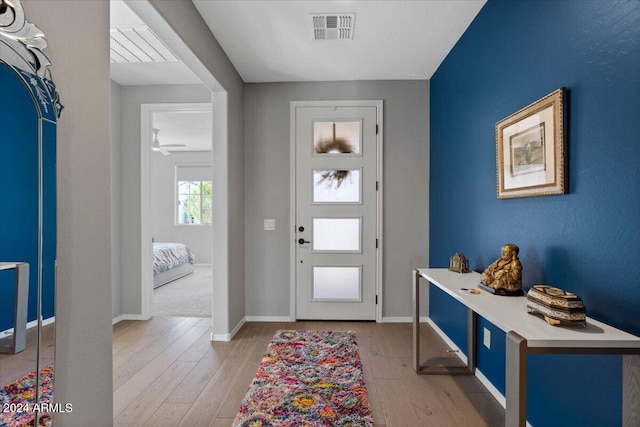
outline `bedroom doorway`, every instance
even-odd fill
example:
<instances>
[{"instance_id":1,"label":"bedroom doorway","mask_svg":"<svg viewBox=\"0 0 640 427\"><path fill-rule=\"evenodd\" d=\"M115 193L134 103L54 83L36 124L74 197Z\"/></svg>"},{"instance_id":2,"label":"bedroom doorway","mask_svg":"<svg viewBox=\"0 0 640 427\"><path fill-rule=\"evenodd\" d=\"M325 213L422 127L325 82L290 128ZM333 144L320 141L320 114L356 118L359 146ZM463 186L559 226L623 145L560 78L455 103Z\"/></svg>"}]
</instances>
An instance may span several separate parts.
<instances>
[{"instance_id":1,"label":"bedroom doorway","mask_svg":"<svg viewBox=\"0 0 640 427\"><path fill-rule=\"evenodd\" d=\"M182 103L178 104L144 104L142 117L149 122L142 126L147 129L148 138L143 138L143 145L148 161L148 175L141 178L148 183L148 194L142 197L148 201L148 216L142 227L147 228L151 241L151 256L147 255L143 258L152 260L150 265L143 264L143 287L147 277L151 287L149 316L212 317L213 285L213 241L212 218L213 195L212 190L212 109L210 103Z\"/></svg>"},{"instance_id":2,"label":"bedroom doorway","mask_svg":"<svg viewBox=\"0 0 640 427\"><path fill-rule=\"evenodd\" d=\"M114 302L122 305L120 317L114 312L114 319L149 320L151 316L153 290L151 268L152 262L152 237L148 221L151 213L149 203L149 159L151 152L149 148L152 138L148 107L150 103L195 101L184 97L186 92L191 93L186 85L203 84L202 88L197 90L197 102L211 103L212 139L213 152L222 154L211 155L213 170L213 187L218 189L218 203L213 205L212 237L214 257L212 261L213 278L212 325L211 340L228 340L230 330L229 323L229 257L230 249L228 228L229 204L229 159L221 153L228 153L230 144L229 89L217 79L228 75L223 71L212 71L211 64L206 64L176 32L170 23L175 17L161 14L162 8L147 1L125 0L110 0L111 23L117 15L122 14L125 29L141 25L149 28L162 43L179 61L161 64L159 69L151 62L116 64L112 62L111 73L113 78L115 65L121 66L127 77L120 85L137 85L125 98L124 89L120 104L129 109L116 116L115 126L119 126L120 118L125 125L115 135L123 140L116 145L122 147L122 153L114 152L119 158L123 170L132 169L133 173L126 176L119 185L127 203L131 203L131 212L122 205L119 225L116 220L116 227L121 232L114 235L115 247L120 249L121 266L116 265L116 278L121 278L120 283L114 281ZM183 81L184 74L180 70L189 70L196 80ZM151 91L145 92L143 86L149 87ZM170 89L163 96L164 88Z\"/></svg>"}]
</instances>

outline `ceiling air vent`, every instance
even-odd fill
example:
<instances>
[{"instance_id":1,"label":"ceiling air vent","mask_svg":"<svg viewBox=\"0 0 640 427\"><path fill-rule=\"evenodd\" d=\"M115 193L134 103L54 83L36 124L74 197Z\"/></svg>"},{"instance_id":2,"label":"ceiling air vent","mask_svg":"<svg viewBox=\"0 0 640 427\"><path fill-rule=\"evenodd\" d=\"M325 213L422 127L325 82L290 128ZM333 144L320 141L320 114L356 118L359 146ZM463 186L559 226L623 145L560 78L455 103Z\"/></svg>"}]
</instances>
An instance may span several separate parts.
<instances>
[{"instance_id":1,"label":"ceiling air vent","mask_svg":"<svg viewBox=\"0 0 640 427\"><path fill-rule=\"evenodd\" d=\"M176 62L179 60L164 43L146 25L132 28L119 28L110 30L110 58L112 63L140 63L163 62Z\"/></svg>"},{"instance_id":2,"label":"ceiling air vent","mask_svg":"<svg viewBox=\"0 0 640 427\"><path fill-rule=\"evenodd\" d=\"M351 13L343 13L339 14L311 14L313 29L313 40L352 40L353 38L355 18L355 14Z\"/></svg>"}]
</instances>

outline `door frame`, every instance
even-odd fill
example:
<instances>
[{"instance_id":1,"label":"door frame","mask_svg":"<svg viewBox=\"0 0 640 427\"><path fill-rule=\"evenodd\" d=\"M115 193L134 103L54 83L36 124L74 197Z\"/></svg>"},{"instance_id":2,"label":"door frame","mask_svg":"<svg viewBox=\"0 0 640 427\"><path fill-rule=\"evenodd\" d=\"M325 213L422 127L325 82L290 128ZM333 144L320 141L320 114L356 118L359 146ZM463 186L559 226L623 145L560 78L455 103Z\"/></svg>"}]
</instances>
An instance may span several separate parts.
<instances>
[{"instance_id":1,"label":"door frame","mask_svg":"<svg viewBox=\"0 0 640 427\"><path fill-rule=\"evenodd\" d=\"M182 102L178 103L149 103L141 104L141 131L140 148L141 152L140 177L141 200L140 237L141 252L140 256L141 292L141 317L145 320L152 318L153 282L153 254L151 225L149 220L151 213L150 203L151 197L151 175L150 171L152 150L150 148L150 142L152 138L152 113L158 112L203 111L207 111L214 115L212 102ZM210 161L213 168L213 145L212 147ZM210 236L215 245L213 237L213 224ZM213 128L212 130L212 141L213 139Z\"/></svg>"},{"instance_id":2,"label":"door frame","mask_svg":"<svg viewBox=\"0 0 640 427\"><path fill-rule=\"evenodd\" d=\"M339 101L290 101L290 224L290 321L296 321L296 272L297 264L296 252L297 248L296 239L296 226L297 222L296 195L297 186L296 173L296 109L302 107L375 107L378 130L376 144L376 179L378 183L378 190L376 194L376 237L378 241L378 247L376 252L375 287L377 297L376 312L376 323L382 322L383 304L383 250L384 246L383 231L383 130L383 100L341 100Z\"/></svg>"}]
</instances>

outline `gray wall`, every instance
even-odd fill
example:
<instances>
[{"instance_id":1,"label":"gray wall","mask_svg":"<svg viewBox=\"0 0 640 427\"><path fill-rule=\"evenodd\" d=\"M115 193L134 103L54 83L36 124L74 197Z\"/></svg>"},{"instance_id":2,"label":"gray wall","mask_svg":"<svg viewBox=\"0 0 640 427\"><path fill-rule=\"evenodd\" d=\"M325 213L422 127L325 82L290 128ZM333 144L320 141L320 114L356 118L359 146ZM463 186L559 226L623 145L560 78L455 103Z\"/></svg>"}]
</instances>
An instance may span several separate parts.
<instances>
[{"instance_id":1,"label":"gray wall","mask_svg":"<svg viewBox=\"0 0 640 427\"><path fill-rule=\"evenodd\" d=\"M120 151L121 153L120 132L121 127L120 118L121 86L111 80L111 182L111 225L112 287L112 317L115 318L122 314L121 262L120 260L121 244L122 215L121 212L121 188Z\"/></svg>"},{"instance_id":2,"label":"gray wall","mask_svg":"<svg viewBox=\"0 0 640 427\"><path fill-rule=\"evenodd\" d=\"M59 121L57 152L58 216L55 375L55 401L73 404L73 412L55 414L56 427L112 426L112 354L111 211L110 146L109 1L103 0L82 2L50 0L46 1L22 0L28 21L33 22L45 33L48 45L45 51L52 63L52 73L65 108Z\"/></svg>"},{"instance_id":3,"label":"gray wall","mask_svg":"<svg viewBox=\"0 0 640 427\"><path fill-rule=\"evenodd\" d=\"M158 103L211 102L211 92L202 85L150 85L148 86L122 86L120 114L121 132L120 162L121 184L120 190L122 211L121 243L120 247L122 287L122 314L140 314L141 302L141 233L140 229L141 203L141 188L140 184L141 166L140 149L141 127L141 104Z\"/></svg>"},{"instance_id":4,"label":"gray wall","mask_svg":"<svg viewBox=\"0 0 640 427\"><path fill-rule=\"evenodd\" d=\"M429 144L429 82L425 81L372 81L317 83L285 83L245 84L245 167L246 299L246 316L289 316L290 302L289 290L290 210L290 164L289 160L290 130L290 101L327 100L384 100L384 219L383 288L384 294L383 317L406 317L412 314L411 268L427 265L428 254ZM264 218L276 218L276 231L263 231Z\"/></svg>"},{"instance_id":5,"label":"gray wall","mask_svg":"<svg viewBox=\"0 0 640 427\"><path fill-rule=\"evenodd\" d=\"M214 261L213 268L214 290L214 334L229 334L245 317L245 294L244 167L244 138L243 103L244 83L193 4L187 1L154 0L150 3L154 9L179 37L179 42L165 40L181 58L213 92L213 110L223 105L227 107L224 117L214 117L213 130L213 156L214 182L223 182L229 184L219 189L219 200L226 201L214 207ZM145 20L157 34L164 38L163 23L145 16ZM144 2L127 0L127 4L137 13L143 8ZM180 48L181 43L189 47L189 53Z\"/></svg>"},{"instance_id":6,"label":"gray wall","mask_svg":"<svg viewBox=\"0 0 640 427\"><path fill-rule=\"evenodd\" d=\"M150 161L150 209L151 215L150 219L151 233L156 242L177 242L185 244L190 248L196 260L196 264L212 264L212 224L184 225L175 225L175 168L178 163L199 163L211 165L212 152L208 151L194 152L183 152L175 151L170 155L166 156L159 153L152 153ZM218 202L213 194L213 203Z\"/></svg>"}]
</instances>

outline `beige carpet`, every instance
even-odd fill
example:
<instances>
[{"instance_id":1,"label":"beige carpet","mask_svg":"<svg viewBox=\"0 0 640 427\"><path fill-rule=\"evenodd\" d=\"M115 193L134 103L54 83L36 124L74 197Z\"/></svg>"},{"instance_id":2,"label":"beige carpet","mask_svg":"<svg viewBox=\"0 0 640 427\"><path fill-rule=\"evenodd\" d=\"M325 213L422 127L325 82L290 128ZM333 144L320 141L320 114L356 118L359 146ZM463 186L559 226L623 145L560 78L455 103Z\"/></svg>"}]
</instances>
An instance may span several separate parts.
<instances>
[{"instance_id":1,"label":"beige carpet","mask_svg":"<svg viewBox=\"0 0 640 427\"><path fill-rule=\"evenodd\" d=\"M195 266L193 273L172 282L166 284L154 290L153 301L153 316L212 317L212 296L213 292L212 279L212 268L209 266Z\"/></svg>"}]
</instances>

